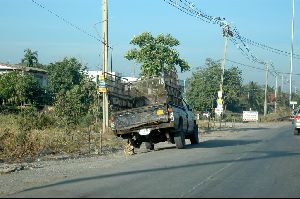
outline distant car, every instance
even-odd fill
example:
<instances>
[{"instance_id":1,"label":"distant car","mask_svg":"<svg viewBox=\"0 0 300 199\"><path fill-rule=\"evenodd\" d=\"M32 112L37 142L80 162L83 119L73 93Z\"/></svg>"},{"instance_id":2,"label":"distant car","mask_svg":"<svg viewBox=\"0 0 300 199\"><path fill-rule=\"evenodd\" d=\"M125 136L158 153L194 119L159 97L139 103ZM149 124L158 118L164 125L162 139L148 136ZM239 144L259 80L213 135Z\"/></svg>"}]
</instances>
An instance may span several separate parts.
<instances>
[{"instance_id":1,"label":"distant car","mask_svg":"<svg viewBox=\"0 0 300 199\"><path fill-rule=\"evenodd\" d=\"M294 111L293 114L294 115L293 118L292 122L293 124L294 135L300 135L300 109L298 109Z\"/></svg>"},{"instance_id":2,"label":"distant car","mask_svg":"<svg viewBox=\"0 0 300 199\"><path fill-rule=\"evenodd\" d=\"M296 114L300 109L295 109L297 110L292 111L290 116L290 120L293 122L294 121L294 117Z\"/></svg>"}]
</instances>

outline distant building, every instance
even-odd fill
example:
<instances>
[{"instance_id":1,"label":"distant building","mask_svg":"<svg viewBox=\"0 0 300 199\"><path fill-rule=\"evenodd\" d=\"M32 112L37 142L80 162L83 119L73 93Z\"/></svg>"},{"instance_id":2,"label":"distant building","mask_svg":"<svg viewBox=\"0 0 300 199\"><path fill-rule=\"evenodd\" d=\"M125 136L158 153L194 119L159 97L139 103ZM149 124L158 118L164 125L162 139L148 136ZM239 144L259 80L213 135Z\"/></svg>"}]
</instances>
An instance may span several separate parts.
<instances>
[{"instance_id":1,"label":"distant building","mask_svg":"<svg viewBox=\"0 0 300 199\"><path fill-rule=\"evenodd\" d=\"M47 86L48 82L48 78L47 71L39 68L28 67L24 67L22 68L19 66L8 64L6 64L0 63L0 74L16 71L23 71L32 75L37 79L42 86Z\"/></svg>"}]
</instances>

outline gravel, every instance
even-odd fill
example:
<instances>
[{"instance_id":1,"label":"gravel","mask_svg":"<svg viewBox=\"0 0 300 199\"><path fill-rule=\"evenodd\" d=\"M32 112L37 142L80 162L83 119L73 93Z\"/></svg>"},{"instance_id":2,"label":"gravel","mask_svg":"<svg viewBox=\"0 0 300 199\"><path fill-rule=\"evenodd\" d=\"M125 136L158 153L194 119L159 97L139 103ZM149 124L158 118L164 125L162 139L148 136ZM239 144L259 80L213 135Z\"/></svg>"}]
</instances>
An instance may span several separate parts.
<instances>
[{"instance_id":1,"label":"gravel","mask_svg":"<svg viewBox=\"0 0 300 199\"><path fill-rule=\"evenodd\" d=\"M10 195L35 186L41 185L55 181L62 180L68 177L73 177L85 173L89 169L98 169L110 167L113 165L128 161L128 157L124 154L123 150L121 150L111 152L104 155L92 155L84 157L80 157L72 158L67 155L61 156L50 156L42 158L30 163L20 163L8 164L0 161L0 197L6 197ZM228 128L216 129L208 131L200 128L200 142L214 139L218 139L221 137L225 137L236 136L240 130L237 129L248 128L258 128L263 126L266 127L275 128L280 125L278 121L277 123L268 123L264 124L260 123L240 123L235 125L235 128ZM144 153L145 149L140 148L135 153ZM167 146L167 143L159 143L158 145L161 147Z\"/></svg>"}]
</instances>

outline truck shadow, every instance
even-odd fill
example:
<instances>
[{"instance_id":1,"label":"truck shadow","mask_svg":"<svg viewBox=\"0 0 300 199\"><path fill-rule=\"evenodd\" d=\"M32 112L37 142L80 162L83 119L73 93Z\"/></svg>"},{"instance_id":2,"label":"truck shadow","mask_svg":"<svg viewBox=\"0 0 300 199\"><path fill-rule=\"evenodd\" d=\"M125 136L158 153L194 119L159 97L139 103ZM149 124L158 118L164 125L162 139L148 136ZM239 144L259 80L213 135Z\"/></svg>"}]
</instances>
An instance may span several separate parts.
<instances>
[{"instance_id":1,"label":"truck shadow","mask_svg":"<svg viewBox=\"0 0 300 199\"><path fill-rule=\"evenodd\" d=\"M233 128L229 130L232 132L238 131L242 131L257 130L265 130L270 128L262 127L249 127L251 128L248 127L246 128Z\"/></svg>"},{"instance_id":2,"label":"truck shadow","mask_svg":"<svg viewBox=\"0 0 300 199\"><path fill-rule=\"evenodd\" d=\"M213 148L222 147L237 146L242 145L255 144L261 142L261 140L221 140L215 139L217 140L209 140L201 142L198 144L190 145L192 144L187 145L186 147L187 149L196 148Z\"/></svg>"},{"instance_id":3,"label":"truck shadow","mask_svg":"<svg viewBox=\"0 0 300 199\"><path fill-rule=\"evenodd\" d=\"M220 140L216 139L218 140L210 140L201 142L198 144L191 144L187 143L185 147L185 149L204 148L211 148L226 147L243 145L254 144L261 142L261 140ZM165 150L176 149L177 150L175 145L174 144L170 144L170 146L157 146L154 151L161 151ZM145 153L147 153L146 151Z\"/></svg>"},{"instance_id":4,"label":"truck shadow","mask_svg":"<svg viewBox=\"0 0 300 199\"><path fill-rule=\"evenodd\" d=\"M201 129L199 130L205 134L209 134L213 132L223 131L238 132L242 131L257 130L266 130L271 128L261 127L236 127L238 128L234 127L226 127L226 128L206 129L208 128L204 129Z\"/></svg>"}]
</instances>

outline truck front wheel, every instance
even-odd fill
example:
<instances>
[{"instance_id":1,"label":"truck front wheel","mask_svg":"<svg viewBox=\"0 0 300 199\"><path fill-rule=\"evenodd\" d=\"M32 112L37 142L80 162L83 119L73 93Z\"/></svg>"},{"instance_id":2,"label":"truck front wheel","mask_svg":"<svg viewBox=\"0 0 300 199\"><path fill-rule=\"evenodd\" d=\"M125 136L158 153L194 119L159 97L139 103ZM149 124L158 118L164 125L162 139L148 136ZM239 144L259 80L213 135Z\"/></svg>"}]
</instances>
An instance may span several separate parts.
<instances>
[{"instance_id":1,"label":"truck front wheel","mask_svg":"<svg viewBox=\"0 0 300 199\"><path fill-rule=\"evenodd\" d=\"M195 123L193 133L190 138L191 144L199 144L198 128L198 127L197 123L196 125Z\"/></svg>"},{"instance_id":2,"label":"truck front wheel","mask_svg":"<svg viewBox=\"0 0 300 199\"><path fill-rule=\"evenodd\" d=\"M154 150L154 144L150 142L145 142L146 149L149 150Z\"/></svg>"}]
</instances>

